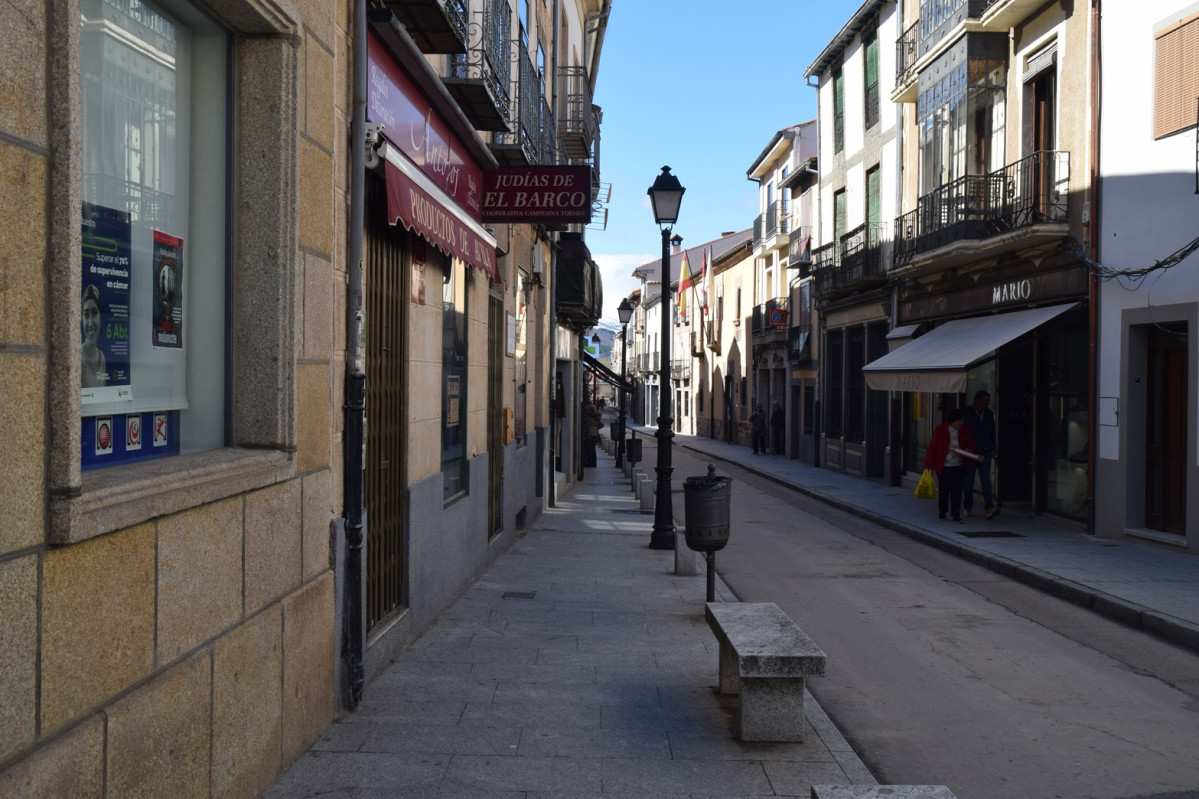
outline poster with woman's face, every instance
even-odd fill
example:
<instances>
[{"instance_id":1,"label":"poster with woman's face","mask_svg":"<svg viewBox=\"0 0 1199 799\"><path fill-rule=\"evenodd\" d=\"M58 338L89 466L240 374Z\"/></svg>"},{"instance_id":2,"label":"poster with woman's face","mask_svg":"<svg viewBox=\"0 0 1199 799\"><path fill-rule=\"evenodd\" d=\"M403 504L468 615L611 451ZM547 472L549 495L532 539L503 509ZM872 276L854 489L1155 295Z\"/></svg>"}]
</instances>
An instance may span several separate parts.
<instances>
[{"instance_id":1,"label":"poster with woman's face","mask_svg":"<svg viewBox=\"0 0 1199 799\"><path fill-rule=\"evenodd\" d=\"M84 202L82 223L81 366L82 405L132 399L130 360L130 293L131 271L130 220L127 212Z\"/></svg>"}]
</instances>

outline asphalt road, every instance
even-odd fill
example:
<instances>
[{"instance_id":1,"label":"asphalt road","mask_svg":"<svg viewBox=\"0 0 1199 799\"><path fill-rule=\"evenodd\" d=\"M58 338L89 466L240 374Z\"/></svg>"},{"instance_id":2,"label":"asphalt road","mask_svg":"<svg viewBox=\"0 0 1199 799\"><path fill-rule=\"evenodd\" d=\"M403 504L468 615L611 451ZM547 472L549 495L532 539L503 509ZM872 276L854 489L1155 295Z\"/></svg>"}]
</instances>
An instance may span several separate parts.
<instances>
[{"instance_id":1,"label":"asphalt road","mask_svg":"<svg viewBox=\"0 0 1199 799\"><path fill-rule=\"evenodd\" d=\"M715 556L717 572L742 601L774 601L828 654L828 676L809 680L809 688L881 784L946 784L962 799L1192 799L1199 796L1199 656L843 512L726 463L716 463L719 473L733 476L730 544ZM708 460L676 447L673 452L675 486L688 476L705 474ZM685 524L683 494L674 494L675 523ZM654 475L655 453L650 444L642 468Z\"/></svg>"}]
</instances>

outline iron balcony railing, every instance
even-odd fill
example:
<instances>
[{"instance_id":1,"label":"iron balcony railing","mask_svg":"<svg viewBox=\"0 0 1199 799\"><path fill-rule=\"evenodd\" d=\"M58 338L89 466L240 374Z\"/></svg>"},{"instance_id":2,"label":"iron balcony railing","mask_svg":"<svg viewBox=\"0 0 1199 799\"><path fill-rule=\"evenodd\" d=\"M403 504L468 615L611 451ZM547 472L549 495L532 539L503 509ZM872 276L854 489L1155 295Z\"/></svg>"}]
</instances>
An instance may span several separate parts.
<instances>
[{"instance_id":1,"label":"iron balcony railing","mask_svg":"<svg viewBox=\"0 0 1199 799\"><path fill-rule=\"evenodd\" d=\"M813 361L813 350L811 338L811 324L792 326L788 333L788 362L794 364Z\"/></svg>"},{"instance_id":2,"label":"iron balcony railing","mask_svg":"<svg viewBox=\"0 0 1199 799\"><path fill-rule=\"evenodd\" d=\"M559 74L565 85L566 99L565 108L560 131L562 146L566 157L577 163L587 162L592 156L592 146L598 134L598 122L593 103L589 78L584 67L561 67Z\"/></svg>"},{"instance_id":3,"label":"iron balcony railing","mask_svg":"<svg viewBox=\"0 0 1199 799\"><path fill-rule=\"evenodd\" d=\"M677 380L689 380L691 376L691 371L692 365L690 359L672 359L671 366L671 378Z\"/></svg>"},{"instance_id":4,"label":"iron balcony railing","mask_svg":"<svg viewBox=\"0 0 1199 799\"><path fill-rule=\"evenodd\" d=\"M491 1L487 3L482 11L476 14L468 29L467 53L452 55L449 60L448 76L453 80L478 84L484 88L500 117L505 119L509 116L511 103L511 51L510 22L506 4Z\"/></svg>"},{"instance_id":5,"label":"iron balcony railing","mask_svg":"<svg viewBox=\"0 0 1199 799\"><path fill-rule=\"evenodd\" d=\"M538 151L538 164L547 166L556 165L558 156L558 129L554 114L547 100L542 96L540 106L540 133Z\"/></svg>"},{"instance_id":6,"label":"iron balcony railing","mask_svg":"<svg viewBox=\"0 0 1199 799\"><path fill-rule=\"evenodd\" d=\"M788 306L788 299L784 297L769 299L764 303L754 307L751 324L751 334L756 336L775 331L780 331L785 329ZM772 319L778 323L772 325Z\"/></svg>"},{"instance_id":7,"label":"iron balcony railing","mask_svg":"<svg viewBox=\"0 0 1199 799\"><path fill-rule=\"evenodd\" d=\"M887 237L885 225L868 226L864 224L843 235L834 243L827 244L818 249L814 255L812 269L814 280L814 296L822 299L850 291L856 291L880 284L886 279L886 266L891 260L886 257L890 242Z\"/></svg>"},{"instance_id":8,"label":"iron balcony railing","mask_svg":"<svg viewBox=\"0 0 1199 799\"><path fill-rule=\"evenodd\" d=\"M516 67L513 71L512 93L517 100L508 107L508 131L496 133L493 140L497 150L497 158L506 165L535 165L541 163L542 135L541 106L543 102L540 77L524 41L518 41L516 47Z\"/></svg>"},{"instance_id":9,"label":"iron balcony railing","mask_svg":"<svg viewBox=\"0 0 1199 799\"><path fill-rule=\"evenodd\" d=\"M908 82L913 75L918 56L919 18L901 34L896 43L896 63L897 69L896 86L902 86Z\"/></svg>"},{"instance_id":10,"label":"iron balcony railing","mask_svg":"<svg viewBox=\"0 0 1199 799\"><path fill-rule=\"evenodd\" d=\"M812 256L811 239L811 226L797 226L789 233L788 252L788 263L791 268L798 268L800 277L805 278L809 276L811 269Z\"/></svg>"},{"instance_id":11,"label":"iron balcony railing","mask_svg":"<svg viewBox=\"0 0 1199 799\"><path fill-rule=\"evenodd\" d=\"M755 249L763 245L765 241L781 235L786 235L790 228L790 202L776 201L768 206L765 212L761 214L755 219L754 228L754 245Z\"/></svg>"},{"instance_id":12,"label":"iron balcony railing","mask_svg":"<svg viewBox=\"0 0 1199 799\"><path fill-rule=\"evenodd\" d=\"M1069 153L1064 151L1038 151L997 171L983 175L966 175L919 198L917 208L897 218L894 248L894 264L897 269L909 265L915 256L958 241L986 239L1009 231L1044 223L1064 223L1067 219L1069 171Z\"/></svg>"}]
</instances>

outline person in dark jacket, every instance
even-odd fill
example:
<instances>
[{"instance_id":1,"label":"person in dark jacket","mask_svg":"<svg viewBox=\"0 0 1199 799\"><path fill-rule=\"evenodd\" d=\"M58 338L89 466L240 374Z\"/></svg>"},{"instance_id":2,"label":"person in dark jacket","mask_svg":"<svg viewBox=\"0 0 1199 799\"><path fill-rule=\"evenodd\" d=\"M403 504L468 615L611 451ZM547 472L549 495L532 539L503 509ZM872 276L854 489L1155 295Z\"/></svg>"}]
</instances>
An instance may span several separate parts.
<instances>
[{"instance_id":1,"label":"person in dark jacket","mask_svg":"<svg viewBox=\"0 0 1199 799\"><path fill-rule=\"evenodd\" d=\"M599 432L602 426L602 414L593 403L590 397L586 397L582 410L582 414L584 435L583 446L584 467L597 467L597 457L596 448L599 438Z\"/></svg>"},{"instance_id":2,"label":"person in dark jacket","mask_svg":"<svg viewBox=\"0 0 1199 799\"><path fill-rule=\"evenodd\" d=\"M760 403L756 404L753 412L750 417L752 445L754 454L762 453L766 454L766 415Z\"/></svg>"},{"instance_id":3,"label":"person in dark jacket","mask_svg":"<svg viewBox=\"0 0 1199 799\"><path fill-rule=\"evenodd\" d=\"M960 409L950 411L945 422L935 427L925 455L924 467L938 473L938 518L945 521L947 512L951 512L953 522L962 523L961 507L965 473L965 463L973 458L974 441L969 428L964 426L964 411Z\"/></svg>"},{"instance_id":4,"label":"person in dark jacket","mask_svg":"<svg viewBox=\"0 0 1199 799\"><path fill-rule=\"evenodd\" d=\"M977 450L982 459L978 461L971 460L966 463L965 482L963 501L964 516L973 516L975 474L977 473L980 485L986 518L992 518L1000 512L999 504L994 500L992 482L992 462L995 454L997 441L995 415L990 406L991 395L985 389L975 393L974 403L965 410L964 422L972 434Z\"/></svg>"},{"instance_id":5,"label":"person in dark jacket","mask_svg":"<svg viewBox=\"0 0 1199 799\"><path fill-rule=\"evenodd\" d=\"M773 453L779 455L783 454L784 446L785 414L777 400L772 403L772 409L770 417L771 431L773 439Z\"/></svg>"}]
</instances>

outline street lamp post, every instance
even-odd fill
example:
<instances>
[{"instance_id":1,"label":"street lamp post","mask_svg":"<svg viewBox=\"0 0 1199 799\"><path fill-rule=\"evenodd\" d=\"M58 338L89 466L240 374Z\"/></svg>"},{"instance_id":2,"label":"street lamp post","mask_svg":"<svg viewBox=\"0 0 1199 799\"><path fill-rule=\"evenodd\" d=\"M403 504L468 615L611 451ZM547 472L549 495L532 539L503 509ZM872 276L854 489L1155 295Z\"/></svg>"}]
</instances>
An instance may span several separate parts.
<instances>
[{"instance_id":1,"label":"street lamp post","mask_svg":"<svg viewBox=\"0 0 1199 799\"><path fill-rule=\"evenodd\" d=\"M626 396L626 386L627 380L626 373L627 327L632 315L633 307L626 296L622 301L617 310L622 327L622 335L621 382L619 402L619 420L617 430L619 437L617 442L616 463L617 468L623 468L625 442Z\"/></svg>"},{"instance_id":2,"label":"street lamp post","mask_svg":"<svg viewBox=\"0 0 1199 799\"><path fill-rule=\"evenodd\" d=\"M651 199L655 220L661 228L662 250L661 283L661 359L659 365L659 403L657 461L657 491L654 522L649 547L653 549L675 549L676 540L673 518L671 479L672 469L672 430L670 369L672 336L670 299L671 293L670 244L671 228L677 221L679 209L685 189L665 165L661 172L647 192Z\"/></svg>"}]
</instances>

